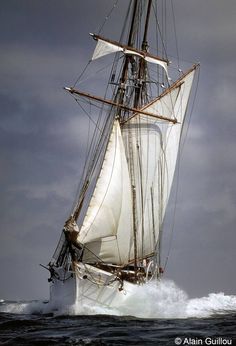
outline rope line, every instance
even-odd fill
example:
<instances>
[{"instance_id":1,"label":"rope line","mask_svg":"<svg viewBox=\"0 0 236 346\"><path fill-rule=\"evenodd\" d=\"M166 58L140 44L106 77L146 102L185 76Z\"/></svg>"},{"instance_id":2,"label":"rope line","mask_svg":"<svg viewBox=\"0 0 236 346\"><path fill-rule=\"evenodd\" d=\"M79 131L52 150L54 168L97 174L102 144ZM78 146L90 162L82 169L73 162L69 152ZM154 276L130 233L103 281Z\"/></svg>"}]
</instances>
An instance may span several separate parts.
<instances>
[{"instance_id":1,"label":"rope line","mask_svg":"<svg viewBox=\"0 0 236 346\"><path fill-rule=\"evenodd\" d=\"M172 221L171 232L167 254L164 266L164 270L165 270L168 263L169 258L173 242L174 234L174 225L176 217L177 203L179 187L179 181L181 165L182 155L188 132L191 118L192 116L193 111L195 102L198 89L200 70L199 71L197 77L195 93L194 93L192 105L191 109L189 113L189 117L188 121L185 126L186 130L186 134L184 136L181 141L182 142L180 148L179 146L179 151L177 165L176 164L177 174L177 179L174 204L173 218Z\"/></svg>"},{"instance_id":2,"label":"rope line","mask_svg":"<svg viewBox=\"0 0 236 346\"><path fill-rule=\"evenodd\" d=\"M103 22L100 27L96 30L94 31L97 32L99 34L100 34L104 27L107 21L110 17L113 11L117 6L119 0L116 0L113 5L112 7L106 16Z\"/></svg>"}]
</instances>

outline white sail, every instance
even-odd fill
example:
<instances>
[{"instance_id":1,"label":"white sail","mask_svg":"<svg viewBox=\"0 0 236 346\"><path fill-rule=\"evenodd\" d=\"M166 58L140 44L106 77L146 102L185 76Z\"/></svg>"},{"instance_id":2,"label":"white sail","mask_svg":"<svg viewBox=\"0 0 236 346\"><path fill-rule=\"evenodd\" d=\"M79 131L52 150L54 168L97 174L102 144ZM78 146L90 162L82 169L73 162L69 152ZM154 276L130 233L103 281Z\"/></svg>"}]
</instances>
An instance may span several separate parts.
<instances>
[{"instance_id":1,"label":"white sail","mask_svg":"<svg viewBox=\"0 0 236 346\"><path fill-rule=\"evenodd\" d=\"M174 88L170 88L169 92L165 93L142 109L155 114L163 114L168 117L178 119L176 124L165 121L162 121L149 116L141 115L137 115L127 122L122 131L127 154L130 165L130 171L133 171L133 183L135 187L136 195L136 221L138 252L138 257L146 256L155 251L155 246L158 240L160 227L163 221L166 207L174 175L179 146L180 137L187 106L195 70L193 70L183 78Z\"/></svg>"},{"instance_id":2,"label":"white sail","mask_svg":"<svg viewBox=\"0 0 236 346\"><path fill-rule=\"evenodd\" d=\"M98 39L97 42L92 58L92 60L94 60L109 54L118 52L119 51L123 51L123 49L122 48L118 46L108 42L101 39Z\"/></svg>"},{"instance_id":3,"label":"white sail","mask_svg":"<svg viewBox=\"0 0 236 346\"><path fill-rule=\"evenodd\" d=\"M107 41L107 40L95 35L91 34L97 41L97 44L94 51L92 58L92 60L94 60L109 54L119 52L123 52L124 54L133 55L143 58L147 62L159 65L165 70L168 76L167 61L160 59L157 57L153 56L148 53L131 48L133 47L129 47L119 44L118 42L112 41Z\"/></svg>"},{"instance_id":4,"label":"white sail","mask_svg":"<svg viewBox=\"0 0 236 346\"><path fill-rule=\"evenodd\" d=\"M86 246L83 258L86 261L93 261L98 258L105 262L119 264L128 263L130 255L130 250L133 236L132 223L132 208L131 189L128 169L123 142L121 134L119 122L116 120L113 127L102 168L82 226L78 237L78 241Z\"/></svg>"}]
</instances>

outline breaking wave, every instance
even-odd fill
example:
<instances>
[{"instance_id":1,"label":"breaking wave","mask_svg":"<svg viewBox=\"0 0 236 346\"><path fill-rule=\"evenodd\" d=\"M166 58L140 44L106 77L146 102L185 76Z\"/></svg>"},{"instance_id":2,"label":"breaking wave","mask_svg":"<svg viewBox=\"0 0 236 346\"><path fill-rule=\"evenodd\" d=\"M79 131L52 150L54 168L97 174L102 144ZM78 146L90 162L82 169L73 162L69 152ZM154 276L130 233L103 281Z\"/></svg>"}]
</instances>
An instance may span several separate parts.
<instances>
[{"instance_id":1,"label":"breaking wave","mask_svg":"<svg viewBox=\"0 0 236 346\"><path fill-rule=\"evenodd\" d=\"M212 293L205 297L199 298L189 299L186 293L176 285L173 281L167 280L161 280L158 284L152 283L142 286L135 286L132 293L126 300L126 304L118 309L85 305L83 306L76 305L60 308L55 315L92 315L101 314L121 316L132 316L140 318L202 318L236 312L236 295L226 295L223 293ZM14 302L2 301L0 304L0 312L20 314L45 314L53 312L49 303L41 301L21 302Z\"/></svg>"}]
</instances>

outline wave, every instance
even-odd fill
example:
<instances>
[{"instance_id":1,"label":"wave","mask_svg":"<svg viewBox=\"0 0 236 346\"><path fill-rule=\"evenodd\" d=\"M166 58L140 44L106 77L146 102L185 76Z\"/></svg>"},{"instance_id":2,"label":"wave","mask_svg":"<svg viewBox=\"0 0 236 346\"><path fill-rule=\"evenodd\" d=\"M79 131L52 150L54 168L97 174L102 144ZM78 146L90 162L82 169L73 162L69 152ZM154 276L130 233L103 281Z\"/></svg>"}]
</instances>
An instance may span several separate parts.
<instances>
[{"instance_id":1,"label":"wave","mask_svg":"<svg viewBox=\"0 0 236 346\"><path fill-rule=\"evenodd\" d=\"M121 316L132 316L140 318L203 318L230 313L236 313L236 295L226 295L223 293L211 293L205 297L189 299L186 293L181 289L171 280L163 280L157 283L151 283L144 286L135 286L133 292L127 297L126 304L118 309L94 306L82 305L76 305L59 308L56 315L92 315L101 314ZM3 301L0 305L0 312L4 312L16 314L47 314L53 312L49 304L42 301L18 302L11 302Z\"/></svg>"}]
</instances>

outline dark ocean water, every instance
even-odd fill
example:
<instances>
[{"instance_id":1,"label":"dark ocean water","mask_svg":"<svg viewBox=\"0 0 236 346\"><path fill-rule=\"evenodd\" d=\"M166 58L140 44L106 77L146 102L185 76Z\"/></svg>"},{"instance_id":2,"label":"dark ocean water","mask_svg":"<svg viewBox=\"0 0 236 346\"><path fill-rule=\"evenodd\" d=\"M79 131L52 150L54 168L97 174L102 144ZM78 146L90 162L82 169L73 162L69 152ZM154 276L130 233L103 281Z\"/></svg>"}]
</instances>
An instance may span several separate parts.
<instances>
[{"instance_id":1,"label":"dark ocean water","mask_svg":"<svg viewBox=\"0 0 236 346\"><path fill-rule=\"evenodd\" d=\"M163 280L158 284L150 284L135 288L126 301L125 306L115 309L92 306L85 306L59 307L53 315L51 305L42 301L20 302L0 301L0 345L28 346L41 345L76 345L80 346L85 345L164 345L236 345L236 296L222 293L212 293L205 297L190 299L185 292L176 286L172 281Z\"/></svg>"},{"instance_id":2,"label":"dark ocean water","mask_svg":"<svg viewBox=\"0 0 236 346\"><path fill-rule=\"evenodd\" d=\"M26 346L39 345L108 345L173 345L179 344L177 338L182 338L182 344L189 345L204 345L208 344L215 345L236 345L236 314L228 314L207 318L167 319L143 319L131 317L103 315L85 316L59 316L55 317L48 315L30 315L6 313L0 313L0 345L7 345Z\"/></svg>"}]
</instances>

